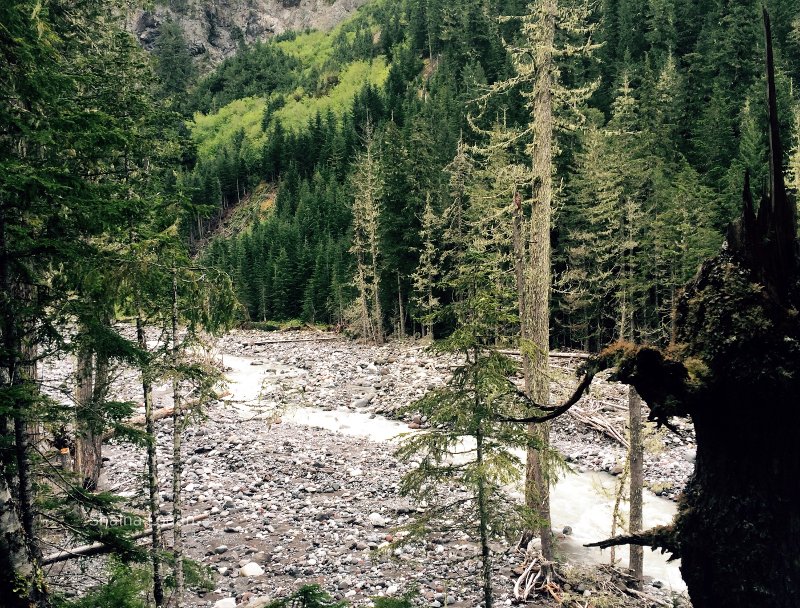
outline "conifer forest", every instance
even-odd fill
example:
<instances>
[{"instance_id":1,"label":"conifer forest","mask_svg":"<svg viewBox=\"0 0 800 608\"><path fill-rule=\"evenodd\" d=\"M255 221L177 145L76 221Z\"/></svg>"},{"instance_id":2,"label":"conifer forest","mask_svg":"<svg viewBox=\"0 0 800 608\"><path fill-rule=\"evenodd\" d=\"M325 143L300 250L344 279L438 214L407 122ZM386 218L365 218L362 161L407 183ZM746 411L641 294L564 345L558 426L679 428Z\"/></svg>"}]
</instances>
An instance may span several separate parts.
<instances>
[{"instance_id":1,"label":"conifer forest","mask_svg":"<svg viewBox=\"0 0 800 608\"><path fill-rule=\"evenodd\" d=\"M0 5L0 608L467 608L527 605L536 608L797 608L800 604L800 239L800 4L795 0L1 0Z\"/></svg>"}]
</instances>

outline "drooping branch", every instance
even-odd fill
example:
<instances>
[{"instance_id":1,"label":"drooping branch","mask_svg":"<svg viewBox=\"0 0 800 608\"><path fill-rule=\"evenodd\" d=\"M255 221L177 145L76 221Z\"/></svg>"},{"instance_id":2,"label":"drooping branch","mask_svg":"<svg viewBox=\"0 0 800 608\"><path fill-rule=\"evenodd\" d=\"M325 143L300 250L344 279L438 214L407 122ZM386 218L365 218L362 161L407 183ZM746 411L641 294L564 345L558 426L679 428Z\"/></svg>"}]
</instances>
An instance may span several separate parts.
<instances>
[{"instance_id":1,"label":"drooping branch","mask_svg":"<svg viewBox=\"0 0 800 608\"><path fill-rule=\"evenodd\" d=\"M617 536L606 540L593 543L585 544L584 547L597 547L603 549L617 546L628 545L633 545L649 547L653 550L660 550L662 554L668 552L671 554L669 561L680 558L680 551L675 529L673 525L658 526L641 533L628 535Z\"/></svg>"},{"instance_id":2,"label":"drooping branch","mask_svg":"<svg viewBox=\"0 0 800 608\"><path fill-rule=\"evenodd\" d=\"M530 408L550 412L543 416L534 416L522 418L502 417L499 420L503 422L524 423L543 423L554 419L564 414L582 398L590 386L595 374L592 372L587 372L571 397L561 405L557 406L544 406L537 404L522 391L516 391L517 394Z\"/></svg>"},{"instance_id":3,"label":"drooping branch","mask_svg":"<svg viewBox=\"0 0 800 608\"><path fill-rule=\"evenodd\" d=\"M661 350L650 346L639 346L619 341L589 359L579 369L585 374L571 397L561 404L556 406L538 404L515 386L512 392L529 408L546 414L521 418L503 417L499 421L517 423L543 423L561 416L577 404L589 388L596 374L607 369L614 369L609 379L633 386L651 409L648 419L677 433L677 429L669 420L673 417L687 417L694 407L696 388L687 369L681 362L671 358Z\"/></svg>"}]
</instances>

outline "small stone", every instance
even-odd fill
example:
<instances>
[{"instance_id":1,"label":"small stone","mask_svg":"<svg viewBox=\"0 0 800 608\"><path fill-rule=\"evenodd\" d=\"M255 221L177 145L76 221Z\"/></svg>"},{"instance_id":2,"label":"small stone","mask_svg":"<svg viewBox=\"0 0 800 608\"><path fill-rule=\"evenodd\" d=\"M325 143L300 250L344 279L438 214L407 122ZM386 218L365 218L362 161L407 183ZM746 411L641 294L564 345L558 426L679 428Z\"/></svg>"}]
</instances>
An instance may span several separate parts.
<instances>
[{"instance_id":1,"label":"small stone","mask_svg":"<svg viewBox=\"0 0 800 608\"><path fill-rule=\"evenodd\" d=\"M370 523L375 527L381 528L386 526L386 522L384 518L379 514L373 511L368 517Z\"/></svg>"},{"instance_id":2,"label":"small stone","mask_svg":"<svg viewBox=\"0 0 800 608\"><path fill-rule=\"evenodd\" d=\"M562 531L562 532L565 536L569 536L572 535L573 531L574 530L570 527L572 526L565 526Z\"/></svg>"},{"instance_id":3,"label":"small stone","mask_svg":"<svg viewBox=\"0 0 800 608\"><path fill-rule=\"evenodd\" d=\"M236 608L236 601L234 597L231 597L220 600L215 603L213 608Z\"/></svg>"},{"instance_id":4,"label":"small stone","mask_svg":"<svg viewBox=\"0 0 800 608\"><path fill-rule=\"evenodd\" d=\"M352 403L352 407L359 409L367 407L371 402L374 398L375 394L369 395L362 398L356 400Z\"/></svg>"},{"instance_id":5,"label":"small stone","mask_svg":"<svg viewBox=\"0 0 800 608\"><path fill-rule=\"evenodd\" d=\"M224 553L228 551L228 547L225 545L220 545L214 549L214 553L219 555Z\"/></svg>"}]
</instances>

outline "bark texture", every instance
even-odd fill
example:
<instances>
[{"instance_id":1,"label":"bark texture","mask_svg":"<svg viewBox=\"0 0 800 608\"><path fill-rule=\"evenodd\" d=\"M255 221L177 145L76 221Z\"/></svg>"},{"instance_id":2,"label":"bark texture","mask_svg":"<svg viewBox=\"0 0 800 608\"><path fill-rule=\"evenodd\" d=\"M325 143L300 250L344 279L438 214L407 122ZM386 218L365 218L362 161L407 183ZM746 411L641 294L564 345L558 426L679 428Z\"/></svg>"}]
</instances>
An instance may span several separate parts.
<instances>
[{"instance_id":1,"label":"bark texture","mask_svg":"<svg viewBox=\"0 0 800 608\"><path fill-rule=\"evenodd\" d=\"M83 348L78 351L76 369L76 431L74 470L81 480L84 488L93 492L97 487L102 465L103 414L101 410L108 389L109 358L99 352L96 357L96 365L90 348Z\"/></svg>"},{"instance_id":2,"label":"bark texture","mask_svg":"<svg viewBox=\"0 0 800 608\"><path fill-rule=\"evenodd\" d=\"M643 520L643 489L644 479L642 429L642 402L634 387L629 387L629 394L630 460L629 533L636 534L642 532ZM636 582L636 588L640 590L643 577L643 546L630 545L629 567Z\"/></svg>"},{"instance_id":3,"label":"bark texture","mask_svg":"<svg viewBox=\"0 0 800 608\"><path fill-rule=\"evenodd\" d=\"M537 63L538 71L532 99L534 140L532 150L533 199L526 248L526 259L523 268L522 300L520 305L522 336L529 346L523 352L526 392L533 401L540 404L549 404L549 329L551 273L551 211L553 191L553 100L552 96L553 78L553 54L557 8L556 0L544 0L541 12L543 39ZM535 511L540 521L540 534L543 558L548 561L553 560L549 489L546 467L542 457L549 448L549 423L533 424L528 428L540 448L528 450L526 477L526 505Z\"/></svg>"},{"instance_id":4,"label":"bark texture","mask_svg":"<svg viewBox=\"0 0 800 608\"><path fill-rule=\"evenodd\" d=\"M145 427L147 438L147 454L149 509L151 524L151 547L150 551L153 568L153 595L155 604L158 608L164 605L164 595L163 572L161 556L162 544L159 517L160 509L155 426L153 416L152 384L150 378L150 370L145 366L142 371L142 384L145 409ZM144 352L148 351L143 320L141 312L136 321L138 346Z\"/></svg>"},{"instance_id":5,"label":"bark texture","mask_svg":"<svg viewBox=\"0 0 800 608\"><path fill-rule=\"evenodd\" d=\"M37 395L35 360L29 332L31 327L25 316L25 307L32 304L35 291L29 286L20 285L12 267L6 236L6 221L0 208L0 303L2 346L0 350L0 386L2 399L9 401L8 414L0 418L0 438L9 447L0 453L0 568L0 603L11 608L45 605L47 601L46 588L39 564L39 550L34 537L35 521L33 507L33 474L29 452L29 422L36 419L32 414Z\"/></svg>"},{"instance_id":6,"label":"bark texture","mask_svg":"<svg viewBox=\"0 0 800 608\"><path fill-rule=\"evenodd\" d=\"M25 535L17 511L4 475L0 475L0 594L2 605L8 608L29 608L44 597L44 587L38 566L25 541Z\"/></svg>"}]
</instances>

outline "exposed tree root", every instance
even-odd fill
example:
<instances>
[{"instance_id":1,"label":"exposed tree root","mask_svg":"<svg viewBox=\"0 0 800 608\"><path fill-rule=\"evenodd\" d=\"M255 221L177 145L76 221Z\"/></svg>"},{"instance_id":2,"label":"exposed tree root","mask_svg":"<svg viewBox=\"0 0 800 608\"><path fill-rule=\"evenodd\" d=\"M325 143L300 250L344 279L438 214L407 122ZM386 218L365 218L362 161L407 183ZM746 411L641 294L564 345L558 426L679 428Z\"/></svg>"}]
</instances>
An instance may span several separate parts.
<instances>
[{"instance_id":1,"label":"exposed tree root","mask_svg":"<svg viewBox=\"0 0 800 608\"><path fill-rule=\"evenodd\" d=\"M518 578L514 587L514 597L517 602L526 602L536 595L548 595L560 604L562 600L562 591L561 586L564 580L557 571L554 562L546 561L539 552L529 548L525 553L525 560L522 573Z\"/></svg>"}]
</instances>

